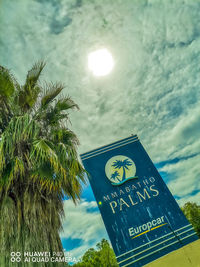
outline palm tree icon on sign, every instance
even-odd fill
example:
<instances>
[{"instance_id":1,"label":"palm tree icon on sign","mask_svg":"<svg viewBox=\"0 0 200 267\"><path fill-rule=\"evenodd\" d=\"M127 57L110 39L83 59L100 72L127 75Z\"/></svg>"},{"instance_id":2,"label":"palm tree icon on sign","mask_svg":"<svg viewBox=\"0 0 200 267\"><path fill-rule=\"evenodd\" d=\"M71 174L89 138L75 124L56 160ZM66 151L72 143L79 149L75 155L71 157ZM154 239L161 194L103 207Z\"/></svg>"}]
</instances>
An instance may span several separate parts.
<instances>
[{"instance_id":1,"label":"palm tree icon on sign","mask_svg":"<svg viewBox=\"0 0 200 267\"><path fill-rule=\"evenodd\" d=\"M117 181L120 182L120 179L117 177L120 177L120 175L118 171L114 171L116 172L112 173L111 178L115 180L115 179L119 180Z\"/></svg>"},{"instance_id":2,"label":"palm tree icon on sign","mask_svg":"<svg viewBox=\"0 0 200 267\"><path fill-rule=\"evenodd\" d=\"M131 161L129 159L126 159L122 160L117 160L113 162L112 167L114 167L116 169L121 169L122 167L123 173L121 181L122 181L122 182L126 180L126 170L130 170L129 169L128 167L133 165ZM127 177L130 178L134 178L132 177Z\"/></svg>"},{"instance_id":3,"label":"palm tree icon on sign","mask_svg":"<svg viewBox=\"0 0 200 267\"><path fill-rule=\"evenodd\" d=\"M129 170L128 166L131 166L132 164L130 160L128 159L124 159L126 160L117 160L114 162L113 162L112 166L116 169L121 169L121 168L123 169L123 173L122 180L123 182L126 178L126 169Z\"/></svg>"},{"instance_id":4,"label":"palm tree icon on sign","mask_svg":"<svg viewBox=\"0 0 200 267\"><path fill-rule=\"evenodd\" d=\"M107 161L107 162L105 166L105 172L107 177L111 182L112 185L120 185L131 179L134 179L139 177L135 176L136 172L136 168L135 164L132 159L126 156L122 155L117 155L112 157Z\"/></svg>"}]
</instances>

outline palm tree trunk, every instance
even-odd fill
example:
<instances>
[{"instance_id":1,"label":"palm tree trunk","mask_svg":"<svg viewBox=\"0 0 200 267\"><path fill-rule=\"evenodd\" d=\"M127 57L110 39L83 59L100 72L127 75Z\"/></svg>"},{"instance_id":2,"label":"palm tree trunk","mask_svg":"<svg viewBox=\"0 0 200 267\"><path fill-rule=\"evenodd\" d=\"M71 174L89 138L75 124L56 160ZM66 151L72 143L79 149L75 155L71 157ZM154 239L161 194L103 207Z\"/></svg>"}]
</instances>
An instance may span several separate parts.
<instances>
[{"instance_id":1,"label":"palm tree trunk","mask_svg":"<svg viewBox=\"0 0 200 267\"><path fill-rule=\"evenodd\" d=\"M123 175L122 180L123 182L126 178L125 166L124 168L123 166Z\"/></svg>"},{"instance_id":2,"label":"palm tree trunk","mask_svg":"<svg viewBox=\"0 0 200 267\"><path fill-rule=\"evenodd\" d=\"M57 209L53 201L51 203L41 198L38 192L30 192L24 192L20 197L16 195L17 206L11 197L4 198L0 211L0 266L5 267L34 267L37 265L41 267L62 267L66 266L66 263L44 262L24 262L24 257L22 256L22 262L11 262L11 252L19 252L23 255L26 252L45 252L43 251L52 252L61 252L63 250L59 235L59 213L56 213ZM55 225L51 223L55 219Z\"/></svg>"}]
</instances>

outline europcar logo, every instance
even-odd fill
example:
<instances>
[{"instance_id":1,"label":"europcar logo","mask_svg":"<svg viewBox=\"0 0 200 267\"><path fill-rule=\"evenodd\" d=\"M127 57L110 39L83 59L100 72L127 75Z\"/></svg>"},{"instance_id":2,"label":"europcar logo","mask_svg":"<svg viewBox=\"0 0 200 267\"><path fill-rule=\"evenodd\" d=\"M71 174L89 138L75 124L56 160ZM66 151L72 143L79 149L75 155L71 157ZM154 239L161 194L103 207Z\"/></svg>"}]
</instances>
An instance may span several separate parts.
<instances>
[{"instance_id":1,"label":"europcar logo","mask_svg":"<svg viewBox=\"0 0 200 267\"><path fill-rule=\"evenodd\" d=\"M111 182L112 185L120 185L127 181L131 179L137 178L139 177L135 176L136 172L136 167L133 161L129 158L125 156L121 155L118 155L113 157L108 160L105 166L105 172L107 177Z\"/></svg>"}]
</instances>

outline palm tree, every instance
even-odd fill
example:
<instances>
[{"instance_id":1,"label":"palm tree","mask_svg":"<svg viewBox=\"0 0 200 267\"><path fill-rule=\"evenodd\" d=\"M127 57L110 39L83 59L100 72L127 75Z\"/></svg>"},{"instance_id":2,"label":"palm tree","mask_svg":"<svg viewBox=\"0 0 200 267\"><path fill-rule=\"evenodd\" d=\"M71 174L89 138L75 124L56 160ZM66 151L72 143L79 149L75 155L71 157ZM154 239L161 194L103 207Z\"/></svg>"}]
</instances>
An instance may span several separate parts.
<instances>
[{"instance_id":1,"label":"palm tree","mask_svg":"<svg viewBox=\"0 0 200 267\"><path fill-rule=\"evenodd\" d=\"M24 252L47 251L51 252L62 251L62 244L59 236L59 232L62 228L63 208L63 198L65 194L76 203L80 196L82 182L85 182L84 177L84 170L78 160L76 149L78 142L76 135L68 128L69 118L68 110L79 107L69 97L58 97L64 87L61 83L46 83L43 87L39 81L40 76L45 64L41 62L34 65L27 75L24 86L20 86L8 69L0 67L0 266L27 266L28 263L11 263L10 258L10 252ZM47 262L49 263L39 263L40 267L47 266L57 266L56 263ZM59 266L65 266L65 263L59 263ZM28 265L29 266L35 266L34 263Z\"/></svg>"},{"instance_id":2,"label":"palm tree","mask_svg":"<svg viewBox=\"0 0 200 267\"><path fill-rule=\"evenodd\" d=\"M118 181L120 181L118 178L120 175L118 171L114 171L116 172L112 173L111 178L115 180L117 178Z\"/></svg>"},{"instance_id":3,"label":"palm tree","mask_svg":"<svg viewBox=\"0 0 200 267\"><path fill-rule=\"evenodd\" d=\"M128 166L131 166L132 164L130 160L128 159L124 159L126 160L117 160L114 162L113 162L112 166L116 169L121 169L121 168L123 169L123 173L122 180L123 182L126 178L126 170L129 170Z\"/></svg>"}]
</instances>

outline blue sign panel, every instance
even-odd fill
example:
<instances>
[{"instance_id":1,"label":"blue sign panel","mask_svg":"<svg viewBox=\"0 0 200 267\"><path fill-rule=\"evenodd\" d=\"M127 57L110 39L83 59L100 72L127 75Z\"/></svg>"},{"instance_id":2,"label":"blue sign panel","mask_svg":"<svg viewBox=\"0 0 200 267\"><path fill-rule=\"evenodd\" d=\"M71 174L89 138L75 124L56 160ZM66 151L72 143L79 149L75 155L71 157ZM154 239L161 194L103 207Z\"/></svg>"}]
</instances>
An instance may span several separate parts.
<instances>
[{"instance_id":1,"label":"blue sign panel","mask_svg":"<svg viewBox=\"0 0 200 267\"><path fill-rule=\"evenodd\" d=\"M130 137L81 155L81 158L85 168L90 175L89 180L101 213L106 228L118 261L119 265L124 267L129 266L142 266L170 252L198 239L191 224L187 220L146 152L136 136L136 135Z\"/></svg>"}]
</instances>

